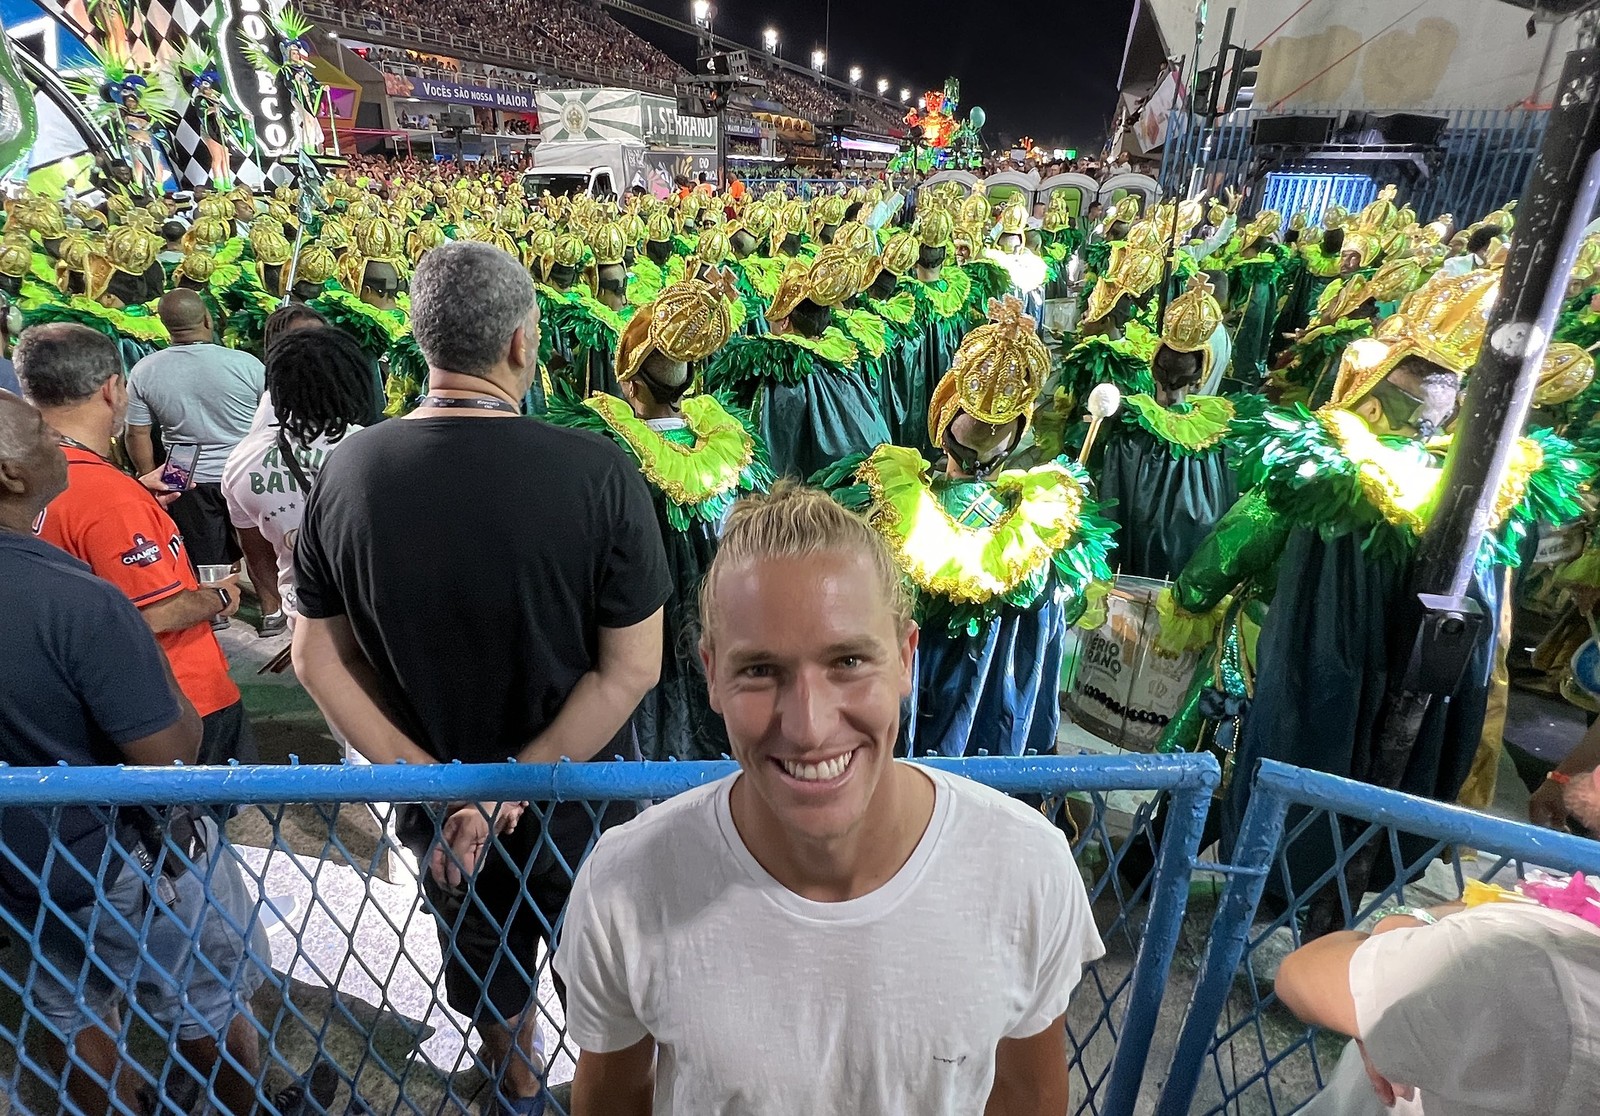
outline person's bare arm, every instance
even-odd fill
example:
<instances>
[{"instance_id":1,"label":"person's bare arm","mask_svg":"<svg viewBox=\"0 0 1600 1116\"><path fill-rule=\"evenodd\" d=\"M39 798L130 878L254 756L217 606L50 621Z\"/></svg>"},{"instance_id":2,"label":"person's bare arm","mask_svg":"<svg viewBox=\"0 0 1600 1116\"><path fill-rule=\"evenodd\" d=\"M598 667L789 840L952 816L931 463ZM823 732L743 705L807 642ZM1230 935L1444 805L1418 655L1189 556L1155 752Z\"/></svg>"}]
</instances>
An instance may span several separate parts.
<instances>
[{"instance_id":1,"label":"person's bare arm","mask_svg":"<svg viewBox=\"0 0 1600 1116\"><path fill-rule=\"evenodd\" d=\"M126 428L126 444L129 455L137 471L141 476L153 472L156 468L153 440L150 426L129 424Z\"/></svg>"},{"instance_id":2,"label":"person's bare arm","mask_svg":"<svg viewBox=\"0 0 1600 1116\"><path fill-rule=\"evenodd\" d=\"M996 1049L994 1083L984 1110L984 1116L1065 1116L1070 1106L1070 1083L1064 1014L1036 1035L1025 1038L1001 1040Z\"/></svg>"},{"instance_id":3,"label":"person's bare arm","mask_svg":"<svg viewBox=\"0 0 1600 1116\"><path fill-rule=\"evenodd\" d=\"M589 760L612 739L659 678L662 652L662 613L659 609L646 620L626 628L599 628L598 653L594 668L580 678L554 720L516 757L522 763L552 763L562 759Z\"/></svg>"},{"instance_id":4,"label":"person's bare arm","mask_svg":"<svg viewBox=\"0 0 1600 1116\"><path fill-rule=\"evenodd\" d=\"M230 617L237 611L239 603L239 591L236 575L215 583L205 583L195 590L183 591L140 608L141 614L154 633L181 631L219 616ZM220 588L227 590L229 602L225 607L216 590Z\"/></svg>"},{"instance_id":5,"label":"person's bare arm","mask_svg":"<svg viewBox=\"0 0 1600 1116\"><path fill-rule=\"evenodd\" d=\"M1339 931L1317 939L1288 954L1281 963L1276 976L1276 991L1280 1000L1301 1021L1359 1039L1354 997L1350 987L1350 965L1356 949L1370 937L1361 931Z\"/></svg>"},{"instance_id":6,"label":"person's bare arm","mask_svg":"<svg viewBox=\"0 0 1600 1116\"><path fill-rule=\"evenodd\" d=\"M281 600L278 589L277 555L271 543L267 540L258 527L235 527L242 553L264 615L276 614L281 608Z\"/></svg>"},{"instance_id":7,"label":"person's bare arm","mask_svg":"<svg viewBox=\"0 0 1600 1116\"><path fill-rule=\"evenodd\" d=\"M177 762L192 764L197 759L203 735L203 725L200 717L177 683L165 654L160 654L168 685L179 707L180 716L173 724L162 730L122 745L120 749L128 762L136 765L167 766Z\"/></svg>"},{"instance_id":8,"label":"person's bare arm","mask_svg":"<svg viewBox=\"0 0 1600 1116\"><path fill-rule=\"evenodd\" d=\"M296 622L292 645L292 660L297 676L329 722L341 732L358 752L375 764L397 763L430 764L438 762L403 732L380 703L378 677L358 645L348 619L342 615L325 619L301 618Z\"/></svg>"},{"instance_id":9,"label":"person's bare arm","mask_svg":"<svg viewBox=\"0 0 1600 1116\"><path fill-rule=\"evenodd\" d=\"M1563 831L1567 826L1568 810L1565 803L1564 786L1559 780L1547 778L1531 795L1528 808L1530 820L1533 824ZM1581 741L1555 769L1555 774L1575 777L1600 768L1600 720L1587 731Z\"/></svg>"},{"instance_id":10,"label":"person's bare arm","mask_svg":"<svg viewBox=\"0 0 1600 1116\"><path fill-rule=\"evenodd\" d=\"M635 1045L611 1053L580 1052L572 1087L572 1116L650 1116L653 1110L654 1070L656 1047L654 1039L648 1036Z\"/></svg>"}]
</instances>

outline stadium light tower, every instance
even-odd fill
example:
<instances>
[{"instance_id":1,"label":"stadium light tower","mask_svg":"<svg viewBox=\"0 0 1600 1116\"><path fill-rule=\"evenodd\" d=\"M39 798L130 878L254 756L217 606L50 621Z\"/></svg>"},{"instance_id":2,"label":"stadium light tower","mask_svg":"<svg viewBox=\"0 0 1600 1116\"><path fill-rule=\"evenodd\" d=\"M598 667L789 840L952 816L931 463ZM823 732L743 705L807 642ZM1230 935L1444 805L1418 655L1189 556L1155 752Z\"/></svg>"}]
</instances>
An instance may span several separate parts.
<instances>
[{"instance_id":1,"label":"stadium light tower","mask_svg":"<svg viewBox=\"0 0 1600 1116\"><path fill-rule=\"evenodd\" d=\"M763 40L764 46L767 52L775 56L778 54L779 46L779 32L774 28L769 27L763 31Z\"/></svg>"},{"instance_id":2,"label":"stadium light tower","mask_svg":"<svg viewBox=\"0 0 1600 1116\"><path fill-rule=\"evenodd\" d=\"M694 24L702 29L709 28L711 8L710 0L692 0L691 8Z\"/></svg>"},{"instance_id":3,"label":"stadium light tower","mask_svg":"<svg viewBox=\"0 0 1600 1116\"><path fill-rule=\"evenodd\" d=\"M890 82L885 78L879 78L876 84L877 92L881 98L886 95L890 87Z\"/></svg>"},{"instance_id":4,"label":"stadium light tower","mask_svg":"<svg viewBox=\"0 0 1600 1116\"><path fill-rule=\"evenodd\" d=\"M852 66L849 70L849 79L852 85L859 85L861 81L863 72L860 66Z\"/></svg>"},{"instance_id":5,"label":"stadium light tower","mask_svg":"<svg viewBox=\"0 0 1600 1116\"><path fill-rule=\"evenodd\" d=\"M899 95L901 103L907 103L910 101L911 93L908 88L902 88Z\"/></svg>"},{"instance_id":6,"label":"stadium light tower","mask_svg":"<svg viewBox=\"0 0 1600 1116\"><path fill-rule=\"evenodd\" d=\"M813 49L811 56L811 65L812 69L820 73L824 71L826 59L826 53L820 49Z\"/></svg>"}]
</instances>

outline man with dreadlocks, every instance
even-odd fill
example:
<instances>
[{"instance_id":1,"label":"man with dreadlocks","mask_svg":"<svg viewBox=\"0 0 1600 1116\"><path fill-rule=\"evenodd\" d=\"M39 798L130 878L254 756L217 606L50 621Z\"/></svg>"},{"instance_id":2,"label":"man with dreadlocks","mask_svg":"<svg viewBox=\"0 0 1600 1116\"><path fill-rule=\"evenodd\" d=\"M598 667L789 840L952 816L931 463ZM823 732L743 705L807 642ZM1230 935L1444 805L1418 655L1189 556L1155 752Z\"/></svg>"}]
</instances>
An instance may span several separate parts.
<instances>
[{"instance_id":1,"label":"man with dreadlocks","mask_svg":"<svg viewBox=\"0 0 1600 1116\"><path fill-rule=\"evenodd\" d=\"M266 381L273 418L255 427L229 454L223 471L222 488L232 522L248 553L252 539L260 538L274 553L276 581L287 617L295 616L293 549L308 492L328 455L349 435L370 421L377 405L370 361L361 346L345 332L322 325L284 330L267 352Z\"/></svg>"}]
</instances>

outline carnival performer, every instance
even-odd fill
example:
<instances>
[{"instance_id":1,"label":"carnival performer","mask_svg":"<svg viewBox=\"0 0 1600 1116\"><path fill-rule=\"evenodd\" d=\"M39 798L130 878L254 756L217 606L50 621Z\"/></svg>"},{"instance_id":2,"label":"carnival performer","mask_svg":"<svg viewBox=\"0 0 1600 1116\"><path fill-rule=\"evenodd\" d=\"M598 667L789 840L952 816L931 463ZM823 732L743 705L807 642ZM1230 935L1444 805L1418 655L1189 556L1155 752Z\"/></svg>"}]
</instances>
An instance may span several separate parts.
<instances>
[{"instance_id":1,"label":"carnival performer","mask_svg":"<svg viewBox=\"0 0 1600 1116\"><path fill-rule=\"evenodd\" d=\"M212 58L202 47L192 41L186 44L178 59L177 65L201 126L201 136L207 150L213 188L225 191L230 190L233 174L232 156L248 157L255 146L255 138L248 118L227 100L220 75Z\"/></svg>"},{"instance_id":2,"label":"carnival performer","mask_svg":"<svg viewBox=\"0 0 1600 1116\"><path fill-rule=\"evenodd\" d=\"M1068 632L1090 607L1092 583L1108 581L1112 528L1090 502L1086 472L1074 463L1058 459L1027 470L1007 470L1006 461L1024 437L1050 359L1020 301L1009 296L992 304L989 323L968 333L949 372L934 391L929 435L948 457L939 475L915 449L888 445L845 459L815 479L845 505L862 512L886 539L917 594L917 617L921 625L912 747L916 754L952 755L1052 753L1059 724L1059 677Z\"/></svg>"},{"instance_id":3,"label":"carnival performer","mask_svg":"<svg viewBox=\"0 0 1600 1116\"><path fill-rule=\"evenodd\" d=\"M293 103L296 135L302 152L313 155L322 153L325 139L320 117L326 92L312 68L309 35L313 27L298 10L289 4L282 4L272 13L271 22L275 32L276 57L263 51L252 42L243 47L247 57L256 69L285 82Z\"/></svg>"},{"instance_id":4,"label":"carnival performer","mask_svg":"<svg viewBox=\"0 0 1600 1116\"><path fill-rule=\"evenodd\" d=\"M623 398L597 392L580 401L561 389L552 400L546 421L608 436L632 456L650 486L667 558L674 593L665 606L661 679L632 715L636 736L644 759L718 759L729 752L722 718L711 709L699 655L698 588L715 554L721 523L742 494L766 489L772 480L765 452L748 415L711 395L691 393L697 365L720 349L734 332L726 285L690 279L673 285L634 315L622 333L617 352L617 375Z\"/></svg>"},{"instance_id":5,"label":"carnival performer","mask_svg":"<svg viewBox=\"0 0 1600 1116\"><path fill-rule=\"evenodd\" d=\"M1475 360L1499 280L1498 272L1480 271L1456 278L1439 277L1410 296L1377 337L1346 349L1332 405L1314 413L1301 408L1267 411L1240 454L1241 496L1158 602L1164 645L1187 649L1211 646L1233 653L1206 662L1190 702L1169 727L1162 747L1177 748L1201 735L1195 719L1203 706L1230 720L1245 712L1235 747L1231 729L1217 737L1235 774L1223 800L1222 831L1228 845L1239 831L1256 761L1269 758L1358 779L1371 779L1378 761L1376 732L1390 667L1391 637L1401 616L1410 558L1434 505L1446 443L1438 439L1456 412L1461 377ZM1534 521L1563 522L1579 513L1575 492L1592 474L1560 439L1538 432L1518 443L1515 461L1499 493L1474 592L1487 616L1458 689L1447 702L1434 702L1399 781L1401 791L1453 802L1471 766L1484 716L1503 569L1516 564L1516 542ZM1295 889L1304 887L1337 863L1327 830L1300 834L1285 854ZM1218 636L1218 621L1241 621L1239 600L1253 596L1271 600L1252 655L1248 624ZM1382 869L1371 886L1384 885Z\"/></svg>"},{"instance_id":6,"label":"carnival performer","mask_svg":"<svg viewBox=\"0 0 1600 1116\"><path fill-rule=\"evenodd\" d=\"M709 364L705 377L708 390L729 393L739 405L751 407L775 473L803 479L853 453L864 453L890 440L877 398L858 367L859 350L832 322L832 309L856 292L860 281L860 267L846 252L819 254L814 264L791 260L769 309L767 335L733 337Z\"/></svg>"}]
</instances>

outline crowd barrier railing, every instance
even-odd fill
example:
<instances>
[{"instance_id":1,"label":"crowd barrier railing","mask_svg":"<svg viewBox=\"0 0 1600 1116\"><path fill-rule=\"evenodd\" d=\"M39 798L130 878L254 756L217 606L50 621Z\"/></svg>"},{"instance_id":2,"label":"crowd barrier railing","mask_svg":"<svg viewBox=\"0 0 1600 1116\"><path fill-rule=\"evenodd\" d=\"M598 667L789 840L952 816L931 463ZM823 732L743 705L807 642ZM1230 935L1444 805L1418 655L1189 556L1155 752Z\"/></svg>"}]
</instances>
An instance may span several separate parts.
<instances>
[{"instance_id":1,"label":"crowd barrier railing","mask_svg":"<svg viewBox=\"0 0 1600 1116\"><path fill-rule=\"evenodd\" d=\"M618 814L730 774L732 763L620 763L505 765L170 768L0 768L0 924L8 941L0 957L0 1086L18 1112L85 1111L124 1113L222 1111L242 1080L263 1110L407 1115L496 1110L496 1077L465 1016L450 1008L442 962L473 947L464 934L438 932L435 916L451 897L418 885L436 854L444 803L532 802L513 833L485 847L479 882L493 869L510 881L545 940L559 931L557 908L530 880L570 881L582 850ZM1188 901L1191 868L1219 771L1211 757L1095 757L923 760L1027 800L1069 834L1108 953L1085 973L1069 1014L1074 1113L1125 1116L1134 1112ZM508 1011L502 994L469 988L487 1019L513 1025L538 1020L548 1111L565 1113L563 1090L573 1063L547 948L505 949L505 933L529 941L520 922L500 926L488 981L537 990ZM216 1069L194 1046L231 1017L252 1041L228 1044ZM462 902L494 921L486 885ZM129 985L138 993L119 1002L109 992ZM298 1082L302 1091L286 1106L284 1089ZM64 1062L60 1044L77 1034ZM111 1098L93 1105L96 1086Z\"/></svg>"},{"instance_id":2,"label":"crowd barrier railing","mask_svg":"<svg viewBox=\"0 0 1600 1116\"><path fill-rule=\"evenodd\" d=\"M1301 1025L1278 1001L1271 988L1279 960L1299 944L1308 920L1319 919L1333 928L1361 928L1379 908L1396 903L1423 907L1458 900L1470 879L1508 885L1535 868L1600 877L1600 843L1266 760L1256 774L1230 865L1218 865L1224 880L1192 996L1155 1110L1156 1116L1212 1116L1235 1113L1290 1116L1323 1087L1347 1040ZM1351 894L1344 869L1360 849L1371 847L1377 853L1367 893Z\"/></svg>"}]
</instances>

